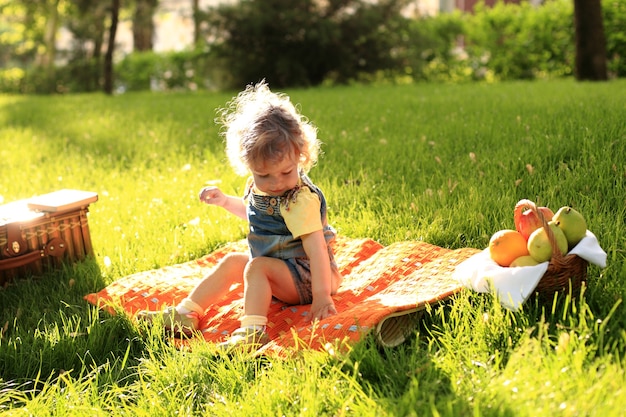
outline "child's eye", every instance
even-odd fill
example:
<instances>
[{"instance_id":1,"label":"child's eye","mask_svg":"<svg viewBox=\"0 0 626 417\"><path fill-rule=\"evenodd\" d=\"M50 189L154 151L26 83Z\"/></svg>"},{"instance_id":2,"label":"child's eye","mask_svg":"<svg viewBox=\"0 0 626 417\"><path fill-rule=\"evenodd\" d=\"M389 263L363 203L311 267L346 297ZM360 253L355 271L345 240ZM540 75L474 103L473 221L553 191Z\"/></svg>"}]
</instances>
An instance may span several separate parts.
<instances>
[{"instance_id":1,"label":"child's eye","mask_svg":"<svg viewBox=\"0 0 626 417\"><path fill-rule=\"evenodd\" d=\"M291 174L293 170L289 170L289 171L281 173L286 176Z\"/></svg>"}]
</instances>

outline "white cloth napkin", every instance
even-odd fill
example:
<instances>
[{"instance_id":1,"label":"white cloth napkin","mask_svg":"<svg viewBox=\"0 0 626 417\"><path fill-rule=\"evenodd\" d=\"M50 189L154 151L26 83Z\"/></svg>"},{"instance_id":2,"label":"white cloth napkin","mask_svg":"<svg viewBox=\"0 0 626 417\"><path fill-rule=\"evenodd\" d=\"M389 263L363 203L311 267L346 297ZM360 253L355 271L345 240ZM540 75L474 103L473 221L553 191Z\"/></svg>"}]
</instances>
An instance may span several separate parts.
<instances>
[{"instance_id":1,"label":"white cloth napkin","mask_svg":"<svg viewBox=\"0 0 626 417\"><path fill-rule=\"evenodd\" d=\"M503 307L516 311L527 299L533 292L541 278L547 270L549 262L545 262L535 266L521 267L501 267L490 258L488 248L469 258L457 266L453 275L462 285L478 292L490 292L496 294ZM606 254L600 246L596 237L593 233L587 230L586 236L568 254L574 254L602 268L606 267Z\"/></svg>"}]
</instances>

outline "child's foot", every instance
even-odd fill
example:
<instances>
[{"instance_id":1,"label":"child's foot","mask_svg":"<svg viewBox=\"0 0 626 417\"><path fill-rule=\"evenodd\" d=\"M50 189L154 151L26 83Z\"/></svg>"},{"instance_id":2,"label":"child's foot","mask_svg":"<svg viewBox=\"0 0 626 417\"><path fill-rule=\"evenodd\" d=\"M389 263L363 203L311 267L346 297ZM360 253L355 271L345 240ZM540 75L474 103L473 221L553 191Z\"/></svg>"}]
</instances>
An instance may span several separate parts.
<instances>
[{"instance_id":1,"label":"child's foot","mask_svg":"<svg viewBox=\"0 0 626 417\"><path fill-rule=\"evenodd\" d=\"M198 329L200 319L198 313L192 312L188 314L179 314L175 307L169 307L162 311L146 311L148 310L141 311L137 314L137 318L143 320L150 322L154 321L156 317L162 317L164 328L168 331L177 334L181 333L187 335L189 335Z\"/></svg>"},{"instance_id":2,"label":"child's foot","mask_svg":"<svg viewBox=\"0 0 626 417\"><path fill-rule=\"evenodd\" d=\"M249 328L239 328L233 332L228 340L219 344L218 348L223 351L232 351L230 350L241 348L246 351L252 352L257 350L270 341L270 340L264 328L259 329Z\"/></svg>"}]
</instances>

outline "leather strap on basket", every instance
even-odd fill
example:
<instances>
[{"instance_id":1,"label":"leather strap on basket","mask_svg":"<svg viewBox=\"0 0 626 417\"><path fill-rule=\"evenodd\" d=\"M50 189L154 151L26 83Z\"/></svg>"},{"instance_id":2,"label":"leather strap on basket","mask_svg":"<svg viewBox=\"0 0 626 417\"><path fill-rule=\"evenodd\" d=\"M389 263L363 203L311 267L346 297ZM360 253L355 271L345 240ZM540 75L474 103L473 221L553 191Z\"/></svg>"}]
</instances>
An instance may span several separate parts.
<instances>
[{"instance_id":1,"label":"leather strap on basket","mask_svg":"<svg viewBox=\"0 0 626 417\"><path fill-rule=\"evenodd\" d=\"M7 227L7 245L4 251L4 255L10 257L20 256L28 251L28 246L26 240L23 238L21 229L18 224L8 224Z\"/></svg>"},{"instance_id":2,"label":"leather strap on basket","mask_svg":"<svg viewBox=\"0 0 626 417\"><path fill-rule=\"evenodd\" d=\"M0 270L7 270L20 267L29 264L47 256L60 257L64 255L66 249L66 245L63 239L59 238L54 238L44 245L42 249L33 251L23 255L0 260ZM8 247L5 251L9 251Z\"/></svg>"}]
</instances>

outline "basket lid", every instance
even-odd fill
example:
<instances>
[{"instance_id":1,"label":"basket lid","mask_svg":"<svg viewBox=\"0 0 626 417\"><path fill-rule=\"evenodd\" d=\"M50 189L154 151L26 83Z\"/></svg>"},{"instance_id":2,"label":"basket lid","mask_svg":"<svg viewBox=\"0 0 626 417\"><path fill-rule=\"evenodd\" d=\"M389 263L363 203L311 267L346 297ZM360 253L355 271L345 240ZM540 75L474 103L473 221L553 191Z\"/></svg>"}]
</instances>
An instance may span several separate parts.
<instances>
[{"instance_id":1,"label":"basket lid","mask_svg":"<svg viewBox=\"0 0 626 417\"><path fill-rule=\"evenodd\" d=\"M98 194L94 192L70 189L63 189L51 193L45 194L28 199L27 204L30 209L35 211L52 212L58 212L65 211L87 206L89 204L98 200Z\"/></svg>"},{"instance_id":2,"label":"basket lid","mask_svg":"<svg viewBox=\"0 0 626 417\"><path fill-rule=\"evenodd\" d=\"M26 203L26 200L20 200L12 202L0 206L0 226L4 226L12 223L23 222L28 222L44 216L44 213L37 212L30 210Z\"/></svg>"}]
</instances>

